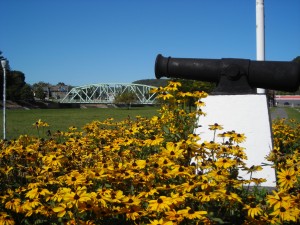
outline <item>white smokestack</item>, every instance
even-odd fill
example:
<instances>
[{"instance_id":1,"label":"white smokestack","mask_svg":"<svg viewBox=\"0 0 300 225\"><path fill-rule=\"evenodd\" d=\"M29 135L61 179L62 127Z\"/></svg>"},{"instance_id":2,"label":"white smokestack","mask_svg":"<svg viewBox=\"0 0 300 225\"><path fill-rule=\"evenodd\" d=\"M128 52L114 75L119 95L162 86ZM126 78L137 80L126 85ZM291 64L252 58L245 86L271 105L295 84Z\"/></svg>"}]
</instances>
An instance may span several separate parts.
<instances>
[{"instance_id":1,"label":"white smokestack","mask_svg":"<svg viewBox=\"0 0 300 225\"><path fill-rule=\"evenodd\" d=\"M264 24L264 0L256 0L256 57L258 61L264 61L265 59L265 43ZM258 93L265 93L265 90L263 89L259 89L258 87L257 92Z\"/></svg>"}]
</instances>

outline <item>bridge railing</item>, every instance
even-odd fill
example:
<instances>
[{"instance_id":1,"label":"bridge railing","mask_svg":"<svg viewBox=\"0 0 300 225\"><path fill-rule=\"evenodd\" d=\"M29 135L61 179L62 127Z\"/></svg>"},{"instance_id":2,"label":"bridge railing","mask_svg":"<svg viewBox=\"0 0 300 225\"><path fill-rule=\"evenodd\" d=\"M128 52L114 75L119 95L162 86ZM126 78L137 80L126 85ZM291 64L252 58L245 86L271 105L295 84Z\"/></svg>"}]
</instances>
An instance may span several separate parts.
<instances>
[{"instance_id":1,"label":"bridge railing","mask_svg":"<svg viewBox=\"0 0 300 225\"><path fill-rule=\"evenodd\" d=\"M118 95L121 95L126 92L134 93L136 101L132 103L141 104L155 104L155 100L156 94L151 91L157 87L139 84L117 83L101 83L99 84L93 84L75 87L70 90L66 95L60 102L63 103L94 103L111 104L115 103L115 100Z\"/></svg>"}]
</instances>

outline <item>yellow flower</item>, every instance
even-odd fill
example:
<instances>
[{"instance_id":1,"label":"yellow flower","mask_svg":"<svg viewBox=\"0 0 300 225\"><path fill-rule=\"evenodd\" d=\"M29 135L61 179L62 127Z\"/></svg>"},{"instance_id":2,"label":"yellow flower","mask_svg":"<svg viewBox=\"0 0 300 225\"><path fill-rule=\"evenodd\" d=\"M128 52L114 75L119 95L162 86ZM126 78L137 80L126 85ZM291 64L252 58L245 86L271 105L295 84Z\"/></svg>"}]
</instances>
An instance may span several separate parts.
<instances>
[{"instance_id":1,"label":"yellow flower","mask_svg":"<svg viewBox=\"0 0 300 225\"><path fill-rule=\"evenodd\" d=\"M0 225L14 225L15 223L15 222L12 217L8 214L4 212L0 212Z\"/></svg>"},{"instance_id":2,"label":"yellow flower","mask_svg":"<svg viewBox=\"0 0 300 225\"><path fill-rule=\"evenodd\" d=\"M160 99L161 98L164 100L172 98L174 98L174 96L173 95L169 93L164 91L165 92L160 93L156 98Z\"/></svg>"},{"instance_id":3,"label":"yellow flower","mask_svg":"<svg viewBox=\"0 0 300 225\"><path fill-rule=\"evenodd\" d=\"M249 210L248 211L248 216L252 217L253 219L256 216L261 215L263 211L259 206L260 205L258 205L253 202L252 201L249 205L245 205L245 209Z\"/></svg>"},{"instance_id":4,"label":"yellow flower","mask_svg":"<svg viewBox=\"0 0 300 225\"><path fill-rule=\"evenodd\" d=\"M134 161L131 165L132 169L141 169L145 168L146 164L146 160L134 160Z\"/></svg>"},{"instance_id":5,"label":"yellow flower","mask_svg":"<svg viewBox=\"0 0 300 225\"><path fill-rule=\"evenodd\" d=\"M5 208L8 209L9 209L18 213L21 211L21 200L17 198L11 200L7 202L6 201Z\"/></svg>"},{"instance_id":6,"label":"yellow flower","mask_svg":"<svg viewBox=\"0 0 300 225\"><path fill-rule=\"evenodd\" d=\"M81 203L85 202L89 200L91 200L91 194L88 194L86 191L86 187L78 187L76 191L74 192L68 193L63 196L63 201L69 206L77 205L75 206L78 207L78 204Z\"/></svg>"},{"instance_id":7,"label":"yellow flower","mask_svg":"<svg viewBox=\"0 0 300 225\"><path fill-rule=\"evenodd\" d=\"M228 168L237 164L236 160L234 160L227 158L219 158L215 163L216 166L219 167Z\"/></svg>"},{"instance_id":8,"label":"yellow flower","mask_svg":"<svg viewBox=\"0 0 300 225\"><path fill-rule=\"evenodd\" d=\"M279 172L277 174L279 186L283 188L292 188L295 184L297 181L296 173L295 172L293 168L290 168L286 170L283 169Z\"/></svg>"},{"instance_id":9,"label":"yellow flower","mask_svg":"<svg viewBox=\"0 0 300 225\"><path fill-rule=\"evenodd\" d=\"M107 200L113 203L121 203L125 197L126 196L122 193L124 192L120 190L116 190L118 191L115 191L110 194L111 196L111 198Z\"/></svg>"},{"instance_id":10,"label":"yellow flower","mask_svg":"<svg viewBox=\"0 0 300 225\"><path fill-rule=\"evenodd\" d=\"M167 143L165 148L163 147L161 147L162 153L161 151L161 155L166 156L172 158L178 158L183 157L184 148L183 150L181 147L181 143L177 143L169 142Z\"/></svg>"},{"instance_id":11,"label":"yellow flower","mask_svg":"<svg viewBox=\"0 0 300 225\"><path fill-rule=\"evenodd\" d=\"M40 195L44 196L49 195L52 193L48 190L44 188L43 189L41 188L34 188L32 189L26 193L26 197L31 198L29 199L39 198Z\"/></svg>"},{"instance_id":12,"label":"yellow flower","mask_svg":"<svg viewBox=\"0 0 300 225\"><path fill-rule=\"evenodd\" d=\"M164 196L160 196L158 199L154 200L149 200L148 210L152 211L156 211L160 212L168 210L170 210L170 204L171 206L173 202L171 198Z\"/></svg>"},{"instance_id":13,"label":"yellow flower","mask_svg":"<svg viewBox=\"0 0 300 225\"><path fill-rule=\"evenodd\" d=\"M180 97L191 97L194 95L192 93L188 92L178 92L177 96Z\"/></svg>"},{"instance_id":14,"label":"yellow flower","mask_svg":"<svg viewBox=\"0 0 300 225\"><path fill-rule=\"evenodd\" d=\"M170 80L168 84L164 89L164 90L169 91L177 91L178 89L179 86L180 88L181 84L180 82L171 81Z\"/></svg>"},{"instance_id":15,"label":"yellow flower","mask_svg":"<svg viewBox=\"0 0 300 225\"><path fill-rule=\"evenodd\" d=\"M162 143L164 139L162 136L158 135L154 135L149 139L145 140L144 143L146 146L151 146L158 145Z\"/></svg>"},{"instance_id":16,"label":"yellow flower","mask_svg":"<svg viewBox=\"0 0 300 225\"><path fill-rule=\"evenodd\" d=\"M41 201L40 203L39 199L28 199L30 200L26 200L22 205L23 206L21 206L24 211L31 211L38 206L41 205Z\"/></svg>"},{"instance_id":17,"label":"yellow flower","mask_svg":"<svg viewBox=\"0 0 300 225\"><path fill-rule=\"evenodd\" d=\"M283 204L283 205L275 210L274 211L274 212L269 215L271 215L279 217L282 221L292 221L296 222L296 218L299 217L299 210L294 209L290 207L286 204Z\"/></svg>"},{"instance_id":18,"label":"yellow flower","mask_svg":"<svg viewBox=\"0 0 300 225\"><path fill-rule=\"evenodd\" d=\"M49 154L51 155L46 156L45 155L42 159L44 163L48 166L52 167L55 166L59 166L60 168L61 164L61 159L65 156L53 154Z\"/></svg>"},{"instance_id":19,"label":"yellow flower","mask_svg":"<svg viewBox=\"0 0 300 225\"><path fill-rule=\"evenodd\" d=\"M153 220L150 220L150 223L147 225L172 225L175 224L171 221L164 221L163 219L155 220L157 219Z\"/></svg>"},{"instance_id":20,"label":"yellow flower","mask_svg":"<svg viewBox=\"0 0 300 225\"><path fill-rule=\"evenodd\" d=\"M53 208L52 210L56 213L57 213L57 217L62 217L66 214L67 214L71 217L69 218L73 218L73 214L70 208L71 208L69 205L69 207L65 204L64 203L60 203L59 206Z\"/></svg>"},{"instance_id":21,"label":"yellow flower","mask_svg":"<svg viewBox=\"0 0 300 225\"><path fill-rule=\"evenodd\" d=\"M173 209L172 210L165 212L166 218L167 219L170 221L172 221L176 224L181 222L184 218L182 215L183 214L180 214Z\"/></svg>"},{"instance_id":22,"label":"yellow flower","mask_svg":"<svg viewBox=\"0 0 300 225\"><path fill-rule=\"evenodd\" d=\"M178 211L178 215L179 214L186 218L191 219L200 219L204 217L202 216L207 214L207 212L205 211L195 211L189 207L186 207L186 209L180 210Z\"/></svg>"},{"instance_id":23,"label":"yellow flower","mask_svg":"<svg viewBox=\"0 0 300 225\"><path fill-rule=\"evenodd\" d=\"M222 125L220 125L217 123L216 123L212 125L209 125L209 129L212 130L222 130L223 129Z\"/></svg>"},{"instance_id":24,"label":"yellow flower","mask_svg":"<svg viewBox=\"0 0 300 225\"><path fill-rule=\"evenodd\" d=\"M209 202L209 201L217 199L218 197L217 193L209 191L210 190L206 190L203 192L199 192L198 191L197 196L201 202Z\"/></svg>"},{"instance_id":25,"label":"yellow flower","mask_svg":"<svg viewBox=\"0 0 300 225\"><path fill-rule=\"evenodd\" d=\"M45 122L44 122L40 119L33 124L33 125L37 127L35 128L44 127L48 127L49 125Z\"/></svg>"},{"instance_id":26,"label":"yellow flower","mask_svg":"<svg viewBox=\"0 0 300 225\"><path fill-rule=\"evenodd\" d=\"M267 198L267 203L268 203L272 206L273 206L275 210L279 208L283 205L289 205L291 202L291 197L285 194L287 193L283 192L279 192L272 190L273 194L267 195L266 200Z\"/></svg>"},{"instance_id":27,"label":"yellow flower","mask_svg":"<svg viewBox=\"0 0 300 225\"><path fill-rule=\"evenodd\" d=\"M200 100L199 100L194 103L196 107L201 107L205 106L205 103Z\"/></svg>"},{"instance_id":28,"label":"yellow flower","mask_svg":"<svg viewBox=\"0 0 300 225\"><path fill-rule=\"evenodd\" d=\"M141 199L139 197L135 196L128 196L130 197L126 197L123 199L123 203L127 206L125 207L135 206L139 206L141 202Z\"/></svg>"},{"instance_id":29,"label":"yellow flower","mask_svg":"<svg viewBox=\"0 0 300 225\"><path fill-rule=\"evenodd\" d=\"M86 177L84 176L76 170L73 170L70 174L63 177L63 179L67 185L72 185L76 186L84 184L86 180Z\"/></svg>"},{"instance_id":30,"label":"yellow flower","mask_svg":"<svg viewBox=\"0 0 300 225\"><path fill-rule=\"evenodd\" d=\"M232 140L236 143L241 143L245 141L246 140L246 136L244 134L234 133L232 137Z\"/></svg>"}]
</instances>

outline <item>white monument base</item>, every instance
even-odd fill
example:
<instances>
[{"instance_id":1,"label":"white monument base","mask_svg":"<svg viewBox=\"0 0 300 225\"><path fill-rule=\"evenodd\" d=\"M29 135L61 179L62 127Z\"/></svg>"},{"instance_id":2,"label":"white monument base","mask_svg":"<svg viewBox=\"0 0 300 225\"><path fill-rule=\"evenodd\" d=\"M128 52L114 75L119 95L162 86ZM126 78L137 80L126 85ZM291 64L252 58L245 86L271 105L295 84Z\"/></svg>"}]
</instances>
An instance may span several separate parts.
<instances>
[{"instance_id":1,"label":"white monument base","mask_svg":"<svg viewBox=\"0 0 300 225\"><path fill-rule=\"evenodd\" d=\"M247 140L239 145L245 148L248 159L246 162L248 168L253 165L257 166L263 163L270 163L265 158L272 149L272 138L271 125L266 95L250 94L248 95L223 95L209 96L202 100L207 105L201 109L208 115L199 117L198 125L202 125L194 131L200 135L202 142L207 141L209 142L213 140L213 131L209 130L209 126L217 123L223 126L223 130L220 133L233 130L237 133L245 134ZM264 186L272 187L276 186L274 169L269 166L263 166L263 170L253 173L251 177L258 178L263 178L268 180L260 185ZM251 176L244 171L239 171L239 175L245 179L249 179ZM222 137L216 137L215 142L222 142Z\"/></svg>"}]
</instances>

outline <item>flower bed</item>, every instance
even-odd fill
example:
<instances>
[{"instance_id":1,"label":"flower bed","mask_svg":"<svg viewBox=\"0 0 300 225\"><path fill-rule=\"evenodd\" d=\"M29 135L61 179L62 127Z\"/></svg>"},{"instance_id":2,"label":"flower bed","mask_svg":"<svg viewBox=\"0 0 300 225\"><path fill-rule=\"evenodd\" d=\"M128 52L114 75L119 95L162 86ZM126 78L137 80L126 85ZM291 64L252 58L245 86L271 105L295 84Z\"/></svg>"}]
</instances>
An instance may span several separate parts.
<instances>
[{"instance_id":1,"label":"flower bed","mask_svg":"<svg viewBox=\"0 0 300 225\"><path fill-rule=\"evenodd\" d=\"M279 121L273 126L275 147L267 158L277 171L278 187L270 193L262 188L258 188L263 179L242 180L237 171L241 169L253 173L264 168L260 165L247 168L244 162L247 156L240 145L245 136L234 132L220 132L222 126L214 123L211 127L213 134L224 136L223 143L207 142L202 143L199 137L192 133L198 116L203 116L201 109L190 111L185 104L191 99L198 99L195 103L198 107L203 104L200 99L207 96L205 92L184 93L180 92L180 82L170 82L168 87L156 89L158 97L165 101L161 108L159 117L145 118L139 117L127 119L121 122L116 122L111 118L104 121L93 121L81 129L72 127L66 132L58 132L47 138L32 137L26 135L20 136L17 140L1 141L0 164L0 194L0 224L154 224L168 225L175 224L220 224L224 223L235 224L298 224L300 211L299 174L299 125ZM48 124L40 120L35 125L39 132Z\"/></svg>"}]
</instances>

